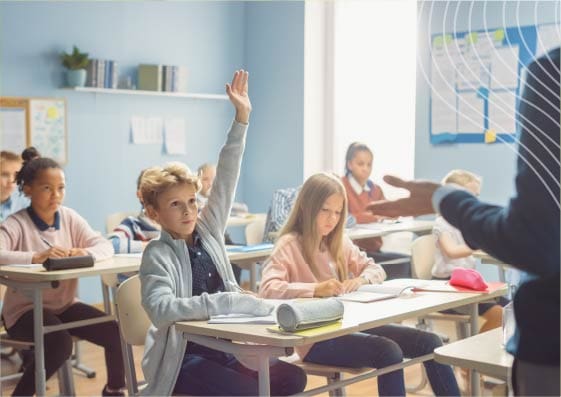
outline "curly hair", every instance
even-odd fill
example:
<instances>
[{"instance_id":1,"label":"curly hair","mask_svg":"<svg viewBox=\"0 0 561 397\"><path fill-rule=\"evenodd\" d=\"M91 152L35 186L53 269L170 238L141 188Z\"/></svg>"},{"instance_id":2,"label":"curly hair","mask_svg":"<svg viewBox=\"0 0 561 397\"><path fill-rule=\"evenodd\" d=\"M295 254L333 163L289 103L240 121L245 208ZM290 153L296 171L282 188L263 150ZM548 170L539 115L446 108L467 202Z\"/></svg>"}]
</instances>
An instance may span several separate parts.
<instances>
[{"instance_id":1,"label":"curly hair","mask_svg":"<svg viewBox=\"0 0 561 397\"><path fill-rule=\"evenodd\" d=\"M158 196L172 187L181 184L185 184L192 185L197 192L201 189L201 184L199 176L192 173L188 167L184 164L179 162L171 162L162 167L158 166L147 168L142 175L140 185L140 190L143 201L145 205L149 205L158 209L158 204L157 200Z\"/></svg>"}]
</instances>

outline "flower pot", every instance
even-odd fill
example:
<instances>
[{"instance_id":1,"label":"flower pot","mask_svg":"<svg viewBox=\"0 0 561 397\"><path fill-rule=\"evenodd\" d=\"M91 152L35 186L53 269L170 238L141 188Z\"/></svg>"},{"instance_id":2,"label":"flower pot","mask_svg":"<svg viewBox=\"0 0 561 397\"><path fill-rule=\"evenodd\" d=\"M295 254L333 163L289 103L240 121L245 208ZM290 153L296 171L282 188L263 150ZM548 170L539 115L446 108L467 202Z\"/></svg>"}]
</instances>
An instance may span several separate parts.
<instances>
[{"instance_id":1,"label":"flower pot","mask_svg":"<svg viewBox=\"0 0 561 397\"><path fill-rule=\"evenodd\" d=\"M69 87L81 87L85 86L86 78L87 73L85 69L79 69L77 70L67 70L66 79L67 77L67 83Z\"/></svg>"}]
</instances>

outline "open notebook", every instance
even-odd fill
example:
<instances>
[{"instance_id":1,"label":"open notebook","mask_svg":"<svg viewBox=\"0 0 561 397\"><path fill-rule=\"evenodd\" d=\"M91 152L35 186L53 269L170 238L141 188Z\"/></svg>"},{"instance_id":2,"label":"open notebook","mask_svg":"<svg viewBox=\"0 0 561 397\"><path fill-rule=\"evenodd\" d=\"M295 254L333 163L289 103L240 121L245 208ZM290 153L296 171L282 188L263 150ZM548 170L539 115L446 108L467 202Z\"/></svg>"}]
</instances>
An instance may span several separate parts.
<instances>
[{"instance_id":1,"label":"open notebook","mask_svg":"<svg viewBox=\"0 0 561 397\"><path fill-rule=\"evenodd\" d=\"M372 302L380 300L388 299L397 297L405 293L412 292L463 292L484 294L493 292L505 287L506 283L496 282L488 282L488 288L484 291L477 291L466 288L449 285L448 281L440 280L429 280L409 279L405 278L403 279L397 279L386 281L380 284L370 284L362 286L356 291L339 296L338 299L342 300L358 302Z\"/></svg>"}]
</instances>

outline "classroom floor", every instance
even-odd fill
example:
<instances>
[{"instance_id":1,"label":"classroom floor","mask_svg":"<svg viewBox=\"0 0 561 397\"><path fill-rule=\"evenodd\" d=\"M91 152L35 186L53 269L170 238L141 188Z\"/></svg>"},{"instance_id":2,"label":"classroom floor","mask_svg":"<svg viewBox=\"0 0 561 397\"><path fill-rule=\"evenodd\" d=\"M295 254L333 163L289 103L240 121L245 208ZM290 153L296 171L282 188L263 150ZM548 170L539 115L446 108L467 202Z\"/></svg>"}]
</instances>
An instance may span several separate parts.
<instances>
[{"instance_id":1,"label":"classroom floor","mask_svg":"<svg viewBox=\"0 0 561 397\"><path fill-rule=\"evenodd\" d=\"M96 371L96 378L89 379L79 371L74 370L74 379L77 394L81 396L99 396L106 379L103 350L96 346L87 342L81 342L82 348L83 363ZM348 396L377 396L376 377L345 388ZM419 365L405 369L406 385L418 385L421 375ZM0 371L1 375L12 373L19 368L19 360L17 356L12 360L1 360ZM435 331L450 335L451 339L455 339L454 323L434 321ZM58 396L58 383L55 375L47 383L47 396ZM0 386L0 396L10 395L17 381L3 382ZM308 376L308 389L326 384L325 379L314 376ZM490 382L486 382L486 387L482 389L482 395L487 396L495 395L502 389L500 385L492 390L489 386ZM141 374L140 362L143 348L139 347L134 349L137 374ZM426 386L425 388L415 393L408 393L407 396L433 396L430 386ZM456 369L457 377L461 389L465 390L464 382L459 370ZM327 397L328 393L323 393L321 397Z\"/></svg>"}]
</instances>

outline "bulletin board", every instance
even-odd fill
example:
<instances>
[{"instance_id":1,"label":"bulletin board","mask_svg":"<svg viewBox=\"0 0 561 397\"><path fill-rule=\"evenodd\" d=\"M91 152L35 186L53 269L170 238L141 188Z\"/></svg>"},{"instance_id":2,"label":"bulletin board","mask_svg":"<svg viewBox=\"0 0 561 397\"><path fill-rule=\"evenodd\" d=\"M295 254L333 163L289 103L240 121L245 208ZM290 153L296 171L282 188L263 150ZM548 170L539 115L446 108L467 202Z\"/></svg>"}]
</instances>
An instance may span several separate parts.
<instances>
[{"instance_id":1,"label":"bulletin board","mask_svg":"<svg viewBox=\"0 0 561 397\"><path fill-rule=\"evenodd\" d=\"M36 147L43 157L49 157L62 164L67 163L67 145L66 100L61 98L36 98L0 97L0 147L4 150L9 150L20 154L24 148L30 146Z\"/></svg>"},{"instance_id":2,"label":"bulletin board","mask_svg":"<svg viewBox=\"0 0 561 397\"><path fill-rule=\"evenodd\" d=\"M554 24L516 27L501 29L433 35L431 40L430 101L430 140L432 144L451 143L479 143L514 142L517 134L517 120L516 111L520 95L520 79L523 68L535 58L558 46L561 38L561 26Z\"/></svg>"}]
</instances>

